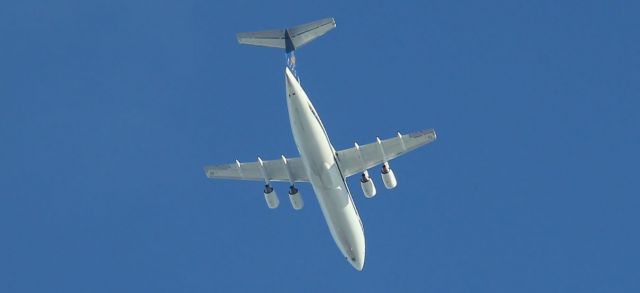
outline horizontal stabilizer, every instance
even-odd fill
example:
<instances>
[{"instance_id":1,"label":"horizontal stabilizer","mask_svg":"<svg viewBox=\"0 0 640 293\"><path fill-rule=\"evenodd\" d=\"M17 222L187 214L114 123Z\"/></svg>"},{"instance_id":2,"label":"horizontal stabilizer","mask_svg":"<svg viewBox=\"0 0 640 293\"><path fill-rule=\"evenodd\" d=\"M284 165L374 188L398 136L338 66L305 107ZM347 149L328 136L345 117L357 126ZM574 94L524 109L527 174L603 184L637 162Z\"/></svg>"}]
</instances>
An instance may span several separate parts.
<instances>
[{"instance_id":1,"label":"horizontal stabilizer","mask_svg":"<svg viewBox=\"0 0 640 293\"><path fill-rule=\"evenodd\" d=\"M297 26L290 28L279 30L270 30L257 32L237 33L237 39L240 44L244 44L268 47L285 49L290 52L304 45L321 36L336 27L335 19L331 18L326 18L324 19Z\"/></svg>"}]
</instances>

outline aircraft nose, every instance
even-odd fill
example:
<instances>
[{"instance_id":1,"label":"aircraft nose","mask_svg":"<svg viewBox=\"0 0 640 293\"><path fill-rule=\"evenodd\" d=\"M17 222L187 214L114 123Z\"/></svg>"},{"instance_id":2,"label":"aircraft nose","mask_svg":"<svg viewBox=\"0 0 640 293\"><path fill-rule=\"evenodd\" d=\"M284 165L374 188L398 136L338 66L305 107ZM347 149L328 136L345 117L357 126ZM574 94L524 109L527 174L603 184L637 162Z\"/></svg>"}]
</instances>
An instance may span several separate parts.
<instances>
[{"instance_id":1,"label":"aircraft nose","mask_svg":"<svg viewBox=\"0 0 640 293\"><path fill-rule=\"evenodd\" d=\"M363 270L364 262L364 258L352 257L350 260L350 262L355 269L359 271L361 271Z\"/></svg>"},{"instance_id":2,"label":"aircraft nose","mask_svg":"<svg viewBox=\"0 0 640 293\"><path fill-rule=\"evenodd\" d=\"M350 263L356 270L361 271L362 271L364 266L365 256L364 249L355 248L357 249L351 249L349 256L347 258Z\"/></svg>"}]
</instances>

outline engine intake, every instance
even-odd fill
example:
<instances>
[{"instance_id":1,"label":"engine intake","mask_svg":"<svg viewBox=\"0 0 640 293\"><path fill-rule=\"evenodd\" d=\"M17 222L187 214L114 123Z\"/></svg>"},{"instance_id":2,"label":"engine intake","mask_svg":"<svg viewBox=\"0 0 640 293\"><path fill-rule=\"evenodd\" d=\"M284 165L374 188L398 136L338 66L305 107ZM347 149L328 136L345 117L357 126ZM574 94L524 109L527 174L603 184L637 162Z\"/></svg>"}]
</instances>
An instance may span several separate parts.
<instances>
[{"instance_id":1,"label":"engine intake","mask_svg":"<svg viewBox=\"0 0 640 293\"><path fill-rule=\"evenodd\" d=\"M304 206L304 202L298 189L293 185L291 185L290 188L289 193L289 197L292 207L296 210L301 210Z\"/></svg>"},{"instance_id":2,"label":"engine intake","mask_svg":"<svg viewBox=\"0 0 640 293\"><path fill-rule=\"evenodd\" d=\"M388 163L384 163L382 167L381 173L382 179L384 184L387 189L392 189L396 187L397 185L397 181L395 176L393 172L389 166Z\"/></svg>"},{"instance_id":3,"label":"engine intake","mask_svg":"<svg viewBox=\"0 0 640 293\"><path fill-rule=\"evenodd\" d=\"M265 184L264 194L265 200L267 204L267 205L270 209L274 209L278 207L279 205L279 199L276 192L275 191L268 183L266 186Z\"/></svg>"},{"instance_id":4,"label":"engine intake","mask_svg":"<svg viewBox=\"0 0 640 293\"><path fill-rule=\"evenodd\" d=\"M361 183L361 187L366 198L371 198L375 196L376 194L376 188L367 171L365 171L362 175L362 177L360 181Z\"/></svg>"}]
</instances>

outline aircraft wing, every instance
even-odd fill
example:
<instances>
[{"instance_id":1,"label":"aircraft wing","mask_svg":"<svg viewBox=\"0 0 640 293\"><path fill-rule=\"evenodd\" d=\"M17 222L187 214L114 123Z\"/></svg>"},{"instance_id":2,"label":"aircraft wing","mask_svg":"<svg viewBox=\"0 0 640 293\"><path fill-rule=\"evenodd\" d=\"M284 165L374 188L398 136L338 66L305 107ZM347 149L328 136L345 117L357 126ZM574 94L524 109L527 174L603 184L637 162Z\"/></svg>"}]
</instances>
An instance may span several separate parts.
<instances>
[{"instance_id":1,"label":"aircraft wing","mask_svg":"<svg viewBox=\"0 0 640 293\"><path fill-rule=\"evenodd\" d=\"M259 159L257 162L243 163L236 161L235 163L213 166L205 166L204 170L208 178L217 179L249 180L258 181L268 180L273 181L300 182L307 182L309 181L303 161L299 158L283 158L280 160L271 160L263 161Z\"/></svg>"},{"instance_id":2,"label":"aircraft wing","mask_svg":"<svg viewBox=\"0 0 640 293\"><path fill-rule=\"evenodd\" d=\"M376 142L360 146L356 145L355 147L343 150L337 152L338 163L340 166L344 176L348 177L385 162L391 160L436 140L436 132L432 129L425 130L409 134L401 135L400 133L394 138L383 140L379 140Z\"/></svg>"}]
</instances>

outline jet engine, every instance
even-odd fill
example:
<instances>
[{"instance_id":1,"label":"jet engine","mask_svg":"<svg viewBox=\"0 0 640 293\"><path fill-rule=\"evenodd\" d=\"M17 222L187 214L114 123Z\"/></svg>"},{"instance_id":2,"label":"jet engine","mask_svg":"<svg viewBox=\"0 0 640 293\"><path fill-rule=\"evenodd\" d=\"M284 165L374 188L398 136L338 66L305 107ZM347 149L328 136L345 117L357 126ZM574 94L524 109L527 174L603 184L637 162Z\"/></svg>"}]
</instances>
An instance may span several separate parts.
<instances>
[{"instance_id":1,"label":"jet engine","mask_svg":"<svg viewBox=\"0 0 640 293\"><path fill-rule=\"evenodd\" d=\"M265 184L264 194L265 200L267 204L267 205L270 209L274 209L278 207L279 205L279 200L277 194L273 188L268 184L266 186Z\"/></svg>"},{"instance_id":2,"label":"jet engine","mask_svg":"<svg viewBox=\"0 0 640 293\"><path fill-rule=\"evenodd\" d=\"M395 176L393 172L390 168L388 164L388 163L385 162L382 167L381 173L382 179L386 188L388 189L392 189L396 187L397 185L397 181Z\"/></svg>"},{"instance_id":3,"label":"jet engine","mask_svg":"<svg viewBox=\"0 0 640 293\"><path fill-rule=\"evenodd\" d=\"M365 171L362 175L362 177L360 181L361 183L361 187L366 198L371 198L375 196L376 194L376 188L373 182L369 176L368 172Z\"/></svg>"},{"instance_id":4,"label":"jet engine","mask_svg":"<svg viewBox=\"0 0 640 293\"><path fill-rule=\"evenodd\" d=\"M291 185L289 192L289 198L293 208L296 210L300 210L304 207L304 202L298 189L293 185Z\"/></svg>"}]
</instances>

